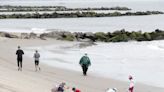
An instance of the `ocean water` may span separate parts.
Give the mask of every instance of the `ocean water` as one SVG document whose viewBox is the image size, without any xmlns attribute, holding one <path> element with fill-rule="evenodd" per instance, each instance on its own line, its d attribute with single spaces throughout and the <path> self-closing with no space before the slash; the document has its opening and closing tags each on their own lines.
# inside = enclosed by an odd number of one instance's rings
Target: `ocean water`
<svg viewBox="0 0 164 92">
<path fill-rule="evenodd" d="M 163 18 L 164 20 L 164 15 L 152 15 L 148 16 L 134 16 L 114 17 L 94 18 L 71 18 L 51 19 L 1 19 L 0 22 L 0 31 L 25 32 L 30 32 L 34 31 L 41 32 L 51 29 L 52 30 L 62 30 L 76 32 L 80 31 L 81 32 L 95 32 L 99 31 L 104 32 L 112 32 L 116 30 L 125 29 L 129 31 L 137 31 L 141 30 L 145 32 L 150 32 L 155 30 L 156 29 L 164 29 Z M 123 6 L 128 7 L 134 9 L 131 11 L 140 11 L 153 10 L 164 11 L 164 1 L 162 0 L 111 0 L 0 0 L 0 5 L 35 5 L 39 6 L 50 5 L 60 5 L 70 7 L 104 7 Z"/>
<path fill-rule="evenodd" d="M 164 20 L 164 15 L 150 15 L 148 16 L 132 16 L 116 17 L 112 17 L 94 18 L 67 18 L 49 19 L 1 19 L 0 22 L 0 31 L 9 31 L 26 32 L 30 32 L 34 31 L 41 32 L 44 30 L 51 30 L 53 31 L 58 30 L 62 30 L 74 32 L 112 32 L 117 30 L 124 29 L 128 31 L 137 31 L 141 30 L 144 32 L 151 32 L 155 30 L 156 29 L 164 29 L 163 18 Z"/>
<path fill-rule="evenodd" d="M 131 75 L 133 76 L 136 83 L 142 83 L 154 86 L 160 87 L 164 87 L 164 83 L 161 81 L 164 81 L 163 76 L 164 78 L 164 66 L 163 68 L 164 62 L 164 41 L 153 41 L 149 42 L 132 42 L 112 43 L 97 43 L 97 45 L 85 48 L 80 48 L 79 49 L 77 44 L 69 45 L 64 45 L 66 44 L 60 45 L 43 46 L 35 47 L 31 47 L 25 48 L 26 54 L 26 56 L 31 57 L 32 59 L 33 53 L 36 49 L 41 53 L 41 63 L 44 63 L 53 66 L 61 68 L 68 69 L 81 72 L 81 68 L 79 64 L 79 59 L 80 61 L 81 56 L 83 56 L 85 52 L 87 52 L 89 57 L 90 57 L 92 65 L 90 66 L 88 74 L 91 75 L 95 75 L 103 77 L 112 78 L 123 81 L 128 81 L 128 76 Z"/>
</svg>

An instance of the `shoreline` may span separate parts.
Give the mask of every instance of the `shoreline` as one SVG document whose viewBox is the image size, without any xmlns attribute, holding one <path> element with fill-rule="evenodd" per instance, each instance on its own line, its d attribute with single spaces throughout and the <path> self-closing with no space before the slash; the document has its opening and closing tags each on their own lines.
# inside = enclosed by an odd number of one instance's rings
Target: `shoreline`
<svg viewBox="0 0 164 92">
<path fill-rule="evenodd" d="M 133 67 L 135 68 L 131 70 L 134 72 L 132 72 L 127 74 L 126 71 L 125 71 L 125 67 L 127 67 L 127 65 L 122 65 L 123 64 L 131 63 L 129 62 L 120 60 L 120 58 L 125 57 L 122 59 L 128 59 L 126 56 L 115 57 L 115 53 L 113 57 L 109 54 L 109 57 L 103 57 L 104 54 L 99 55 L 103 58 L 99 58 L 99 57 L 97 54 L 101 52 L 97 51 L 101 49 L 104 50 L 101 46 L 107 45 L 106 47 L 110 46 L 109 47 L 109 48 L 115 45 L 120 46 L 121 46 L 122 43 L 125 48 L 127 46 L 125 45 L 130 45 L 130 48 L 133 43 L 133 46 L 138 44 L 141 49 L 144 49 L 140 46 L 144 45 L 144 47 L 154 46 L 152 47 L 155 48 L 153 42 L 154 43 L 156 44 L 159 43 L 163 43 L 164 41 L 159 41 L 145 42 L 147 41 L 139 43 L 138 42 L 134 42 L 114 43 L 109 43 L 110 45 L 107 43 L 100 42 L 94 44 L 97 44 L 92 46 L 87 46 L 84 48 L 76 49 L 80 47 L 78 47 L 76 42 L 69 42 L 73 44 L 71 45 L 66 43 L 64 47 L 63 46 L 63 45 L 56 46 L 56 45 L 41 46 L 37 46 L 31 47 L 27 50 L 26 48 L 26 52 L 27 51 L 35 50 L 35 48 L 39 48 L 36 50 L 39 50 L 41 54 L 42 54 L 46 56 L 42 58 L 42 60 L 45 62 L 42 62 L 53 67 L 62 68 L 62 66 L 66 66 L 64 69 L 76 71 L 81 72 L 81 69 L 79 65 L 78 66 L 78 61 L 81 55 L 82 57 L 83 53 L 87 51 L 87 52 L 94 62 L 93 61 L 94 66 L 89 69 L 90 74 L 93 75 L 105 78 L 107 78 L 107 76 L 110 76 L 109 78 L 113 78 L 126 82 L 128 81 L 125 76 L 127 76 L 132 73 L 133 76 L 134 74 L 136 78 L 136 82 L 146 83 L 144 84 L 153 86 L 155 85 L 158 87 L 162 87 L 163 85 L 158 82 L 154 81 L 148 80 L 152 78 L 150 78 L 143 80 L 146 75 L 145 76 L 143 75 L 142 77 L 136 73 L 137 72 L 132 70 L 138 69 L 137 73 L 138 72 L 140 71 L 142 75 L 143 71 L 142 73 L 139 68 L 139 71 L 136 63 L 135 62 L 139 60 L 136 58 L 138 60 L 131 60 L 134 61 L 134 65 L 136 64 L 136 67 Z M 99 68 L 103 68 L 99 66 L 96 65 L 100 63 L 100 64 L 104 63 L 107 63 L 107 65 L 109 65 L 109 67 L 103 66 L 104 70 L 109 69 L 110 72 L 107 72 L 106 73 L 108 74 L 102 74 L 106 71 L 101 71 L 101 69 L 96 69 L 96 67 Z M 119 66 L 124 70 L 122 71 L 117 71 L 117 69 L 113 67 L 117 67 L 118 69 L 119 70 Z M 105 61 L 101 60 L 102 59 L 108 59 L 110 63 L 108 63 Z M 162 46 L 164 45 L 159 45 L 159 49 L 162 50 Z M 122 61 L 121 62 L 121 67 L 119 63 L 118 66 L 117 64 L 118 61 Z M 90 48 L 95 48 L 98 47 L 96 52 L 95 53 L 95 50 Z M 150 57 L 145 57 L 145 62 L 149 62 L 146 60 Z M 129 59 L 134 58 L 130 55 L 129 54 Z M 142 58 L 142 54 L 141 56 L 137 56 L 139 59 Z M 148 67 L 152 65 L 154 63 L 152 62 L 153 63 L 146 66 L 147 67 Z M 55 57 L 51 57 L 47 56 L 48 55 L 52 56 L 56 56 Z M 117 66 L 116 66 L 112 64 L 115 62 Z M 129 51 L 131 52 L 131 49 L 133 52 L 133 49 L 128 48 L 130 49 Z M 123 77 L 119 77 L 118 75 L 122 75 Z M 96 62 L 100 59 L 101 62 Z M 115 50 L 113 51 L 108 51 L 110 52 L 115 52 Z M 98 60 L 97 61 L 95 57 L 97 57 Z M 119 60 L 117 61 L 114 59 L 118 59 Z M 106 50 L 106 52 L 108 52 L 107 48 Z M 57 61 L 53 63 L 52 61 Z M 43 53 L 43 52 L 47 52 L 44 54 Z M 110 74 L 114 74 L 111 76 L 110 75 Z M 148 46 L 145 44 L 149 44 Z M 157 46 L 156 48 L 158 48 L 158 44 Z M 117 48 L 118 50 L 119 52 L 119 48 Z M 140 49 L 138 49 L 139 51 L 140 53 Z M 141 61 L 144 63 L 142 59 Z M 138 47 L 137 45 L 136 49 Z M 70 54 L 70 55 L 68 54 L 69 52 Z M 133 66 L 133 65 L 131 66 L 132 68 Z M 143 69 L 142 66 L 141 69 Z M 112 70 L 114 71 L 112 72 L 111 72 Z M 116 73 L 114 73 L 115 70 Z M 126 73 L 122 73 L 124 74 L 121 73 L 124 72 Z M 154 84 L 150 84 L 153 83 L 154 82 Z M 79 58 L 74 58 L 77 57 Z M 71 67 L 66 67 L 69 66 Z M 73 67 L 75 68 L 70 68 Z M 148 74 L 150 73 L 149 71 Z M 123 49 L 125 49 L 124 47 Z M 127 53 L 129 53 L 128 51 Z M 31 52 L 30 54 L 32 54 Z M 161 58 L 160 56 L 159 58 Z M 156 65 L 155 63 L 154 65 Z M 154 76 L 153 78 L 155 78 Z M 87 48 L 89 49 L 86 49 Z M 43 49 L 45 50 L 42 50 Z M 63 55 L 65 56 L 62 56 Z M 70 57 L 71 56 L 73 57 Z M 46 57 L 46 60 L 45 58 Z M 68 58 L 69 57 L 71 58 Z"/>
</svg>

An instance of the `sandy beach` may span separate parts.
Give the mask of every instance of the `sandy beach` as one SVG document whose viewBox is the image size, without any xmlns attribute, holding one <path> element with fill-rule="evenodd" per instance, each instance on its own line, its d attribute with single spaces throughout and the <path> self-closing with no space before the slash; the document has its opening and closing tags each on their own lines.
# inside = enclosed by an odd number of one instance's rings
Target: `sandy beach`
<svg viewBox="0 0 164 92">
<path fill-rule="evenodd" d="M 76 43 L 74 42 L 69 42 L 52 40 L 26 39 L 16 39 L 0 38 L 0 88 L 0 92 L 51 92 L 51 88 L 53 88 L 53 87 L 61 82 L 66 82 L 67 86 L 74 87 L 74 86 L 78 88 L 83 92 L 105 92 L 104 90 L 107 88 L 112 88 L 114 87 L 118 89 L 118 92 L 127 92 L 128 87 L 128 83 L 126 82 L 116 80 L 108 78 L 104 78 L 98 77 L 94 75 L 88 74 L 88 76 L 84 77 L 81 73 L 81 72 L 72 71 L 53 67 L 41 63 L 41 71 L 37 72 L 35 72 L 35 70 L 33 58 L 26 57 L 26 55 L 24 56 L 23 65 L 23 69 L 21 73 L 21 71 L 17 71 L 17 67 L 15 51 L 17 50 L 17 46 L 19 45 L 23 48 L 31 46 L 50 45 L 69 44 Z M 142 84 L 136 82 L 135 87 L 135 92 L 164 92 L 164 88 L 160 88 Z"/>
</svg>

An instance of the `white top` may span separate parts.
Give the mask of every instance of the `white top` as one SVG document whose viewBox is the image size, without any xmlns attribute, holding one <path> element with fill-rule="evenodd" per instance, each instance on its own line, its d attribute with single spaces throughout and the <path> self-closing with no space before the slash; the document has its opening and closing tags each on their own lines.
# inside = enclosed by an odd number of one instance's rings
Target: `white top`
<svg viewBox="0 0 164 92">
<path fill-rule="evenodd" d="M 40 55 L 39 53 L 35 53 L 34 56 L 35 60 L 38 61 L 39 61 Z"/>
<path fill-rule="evenodd" d="M 130 80 L 130 83 L 129 88 L 130 88 L 134 87 L 134 81 L 132 80 Z"/>
</svg>

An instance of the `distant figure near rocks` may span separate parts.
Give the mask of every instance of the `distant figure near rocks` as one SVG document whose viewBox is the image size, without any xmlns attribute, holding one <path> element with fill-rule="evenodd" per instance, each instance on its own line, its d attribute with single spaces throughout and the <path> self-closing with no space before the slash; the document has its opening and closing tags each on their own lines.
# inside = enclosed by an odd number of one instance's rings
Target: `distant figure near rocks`
<svg viewBox="0 0 164 92">
<path fill-rule="evenodd" d="M 20 46 L 18 46 L 18 50 L 16 52 L 17 58 L 18 70 L 19 72 L 19 70 L 22 71 L 22 67 L 23 55 L 24 54 L 23 50 L 20 49 Z"/>
<path fill-rule="evenodd" d="M 86 76 L 87 74 L 88 67 L 92 64 L 91 63 L 89 57 L 88 58 L 87 53 L 85 53 L 85 55 L 81 58 L 79 63 L 81 66 L 83 71 L 83 75 Z"/>
<path fill-rule="evenodd" d="M 129 92 L 134 92 L 134 83 L 133 78 L 130 74 L 129 78 L 130 82 L 129 88 Z"/>
<path fill-rule="evenodd" d="M 34 57 L 35 61 L 35 66 L 37 72 L 39 68 L 40 71 L 39 62 L 40 54 L 39 54 L 37 50 L 36 50 L 33 57 Z"/>
</svg>

